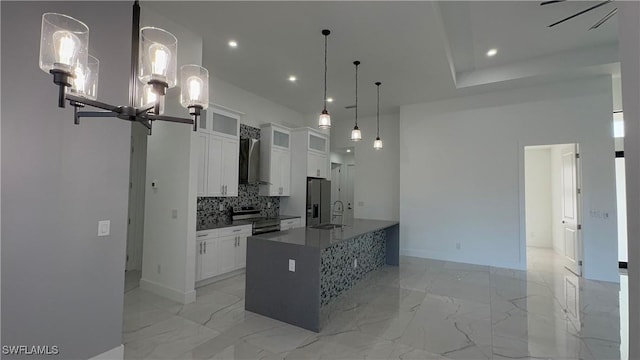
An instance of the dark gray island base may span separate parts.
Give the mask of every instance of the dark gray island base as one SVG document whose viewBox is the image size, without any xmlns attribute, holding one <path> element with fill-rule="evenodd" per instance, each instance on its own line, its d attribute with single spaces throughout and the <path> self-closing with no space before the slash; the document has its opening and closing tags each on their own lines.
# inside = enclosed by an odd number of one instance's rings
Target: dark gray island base
<svg viewBox="0 0 640 360">
<path fill-rule="evenodd" d="M 355 219 L 352 223 L 348 224 L 342 229 L 328 230 L 300 228 L 248 237 L 246 275 L 245 309 L 266 316 L 319 333 L 321 326 L 321 308 L 327 305 L 338 296 L 352 287 L 368 273 L 382 267 L 386 264 L 397 266 L 399 262 L 399 223 L 395 221 L 386 221 Z M 291 261 L 295 262 L 294 271 L 290 271 Z"/>
</svg>

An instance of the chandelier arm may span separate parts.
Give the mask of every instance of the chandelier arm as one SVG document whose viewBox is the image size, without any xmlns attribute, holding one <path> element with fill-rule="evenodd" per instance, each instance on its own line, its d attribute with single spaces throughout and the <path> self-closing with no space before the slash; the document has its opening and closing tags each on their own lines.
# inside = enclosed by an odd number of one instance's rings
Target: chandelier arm
<svg viewBox="0 0 640 360">
<path fill-rule="evenodd" d="M 179 123 L 183 123 L 192 125 L 193 124 L 193 120 L 191 119 L 176 117 L 167 116 L 163 115 L 158 115 L 150 114 L 147 116 L 149 120 L 153 121 L 158 120 L 172 122 Z"/>
<path fill-rule="evenodd" d="M 71 102 L 71 101 L 82 104 L 87 105 L 109 111 L 115 113 L 119 114 L 122 112 L 120 107 L 112 105 L 95 100 L 77 96 L 70 94 L 66 94 L 65 98 Z"/>
</svg>

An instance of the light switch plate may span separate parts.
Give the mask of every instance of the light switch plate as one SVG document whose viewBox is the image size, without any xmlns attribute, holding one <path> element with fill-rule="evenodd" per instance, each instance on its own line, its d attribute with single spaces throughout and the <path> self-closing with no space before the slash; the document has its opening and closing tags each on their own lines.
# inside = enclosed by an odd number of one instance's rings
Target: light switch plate
<svg viewBox="0 0 640 360">
<path fill-rule="evenodd" d="M 110 220 L 103 220 L 98 222 L 98 236 L 109 236 L 110 234 Z"/>
<path fill-rule="evenodd" d="M 295 260 L 291 259 L 289 259 L 289 271 L 291 272 L 295 272 Z"/>
<path fill-rule="evenodd" d="M 177 219 L 178 217 L 178 210 L 176 209 L 172 209 L 172 216 L 171 214 L 172 219 Z"/>
</svg>

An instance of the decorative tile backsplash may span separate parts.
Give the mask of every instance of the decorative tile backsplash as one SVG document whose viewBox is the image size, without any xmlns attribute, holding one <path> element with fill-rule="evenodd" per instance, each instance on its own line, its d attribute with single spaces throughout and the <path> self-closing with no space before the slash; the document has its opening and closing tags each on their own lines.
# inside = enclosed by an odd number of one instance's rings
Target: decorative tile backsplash
<svg viewBox="0 0 640 360">
<path fill-rule="evenodd" d="M 386 257 L 386 233 L 383 229 L 378 231 L 367 233 L 350 240 L 341 242 L 322 250 L 321 257 L 320 284 L 320 294 L 321 306 L 325 306 L 342 293 L 353 286 L 368 273 L 384 266 Z M 357 267 L 353 267 L 355 258 L 357 261 Z"/>
<path fill-rule="evenodd" d="M 216 223 L 230 220 L 231 214 L 231 209 L 236 206 L 243 206 L 254 205 L 261 210 L 261 215 L 266 216 L 279 216 L 280 197 L 259 196 L 259 185 L 255 184 L 240 184 L 238 188 L 238 197 L 198 197 L 197 202 L 197 218 L 198 224 L 203 225 L 209 223 Z M 260 139 L 260 129 L 243 124 L 240 124 L 240 138 L 245 139 L 249 138 L 254 139 Z M 220 204 L 224 210 L 220 211 Z"/>
</svg>

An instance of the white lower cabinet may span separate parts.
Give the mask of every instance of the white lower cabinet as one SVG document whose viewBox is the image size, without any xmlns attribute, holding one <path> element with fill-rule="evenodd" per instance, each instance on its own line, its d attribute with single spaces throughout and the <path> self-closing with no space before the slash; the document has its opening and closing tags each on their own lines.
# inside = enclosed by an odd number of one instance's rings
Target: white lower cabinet
<svg viewBox="0 0 640 360">
<path fill-rule="evenodd" d="M 291 229 L 301 227 L 301 218 L 295 218 L 291 219 L 281 220 L 280 226 L 280 230 L 282 231 Z"/>
<path fill-rule="evenodd" d="M 251 236 L 251 225 L 230 227 L 199 232 L 197 233 L 196 254 L 196 275 L 195 280 L 199 281 L 246 267 L 246 244 L 248 236 Z"/>
</svg>

